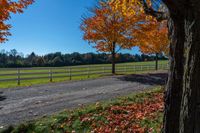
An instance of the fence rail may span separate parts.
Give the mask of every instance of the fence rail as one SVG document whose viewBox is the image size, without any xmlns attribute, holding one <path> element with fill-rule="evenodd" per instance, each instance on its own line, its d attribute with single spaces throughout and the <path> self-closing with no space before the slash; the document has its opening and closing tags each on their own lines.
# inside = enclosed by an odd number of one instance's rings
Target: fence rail
<svg viewBox="0 0 200 133">
<path fill-rule="evenodd" d="M 53 82 L 54 79 L 59 78 L 67 78 L 71 81 L 73 77 L 81 76 L 85 76 L 88 78 L 93 75 L 107 75 L 112 73 L 112 67 L 110 66 L 83 66 L 81 67 L 63 67 L 43 68 L 4 68 L 0 69 L 0 83 L 3 82 L 12 81 L 16 81 L 19 86 L 21 82 L 21 81 L 26 80 L 45 79 L 49 79 L 49 82 Z M 116 66 L 116 73 L 119 74 L 132 73 L 140 71 L 150 71 L 155 70 L 155 65 L 124 65 L 122 66 Z M 166 64 L 162 64 L 158 65 L 158 67 L 159 70 L 166 70 L 168 69 L 168 65 Z"/>
</svg>

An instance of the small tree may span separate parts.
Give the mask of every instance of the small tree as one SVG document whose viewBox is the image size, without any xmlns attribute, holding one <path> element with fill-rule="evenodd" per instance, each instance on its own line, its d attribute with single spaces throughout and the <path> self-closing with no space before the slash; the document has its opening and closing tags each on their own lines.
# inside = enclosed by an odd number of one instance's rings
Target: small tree
<svg viewBox="0 0 200 133">
<path fill-rule="evenodd" d="M 149 54 L 155 54 L 156 65 L 155 67 L 157 71 L 158 69 L 158 55 L 163 53 L 168 54 L 169 48 L 169 46 L 168 31 L 165 20 L 164 22 L 155 22 L 152 26 L 156 28 L 153 28 L 147 32 L 145 34 L 145 39 L 143 39 L 141 40 L 140 49 L 142 53 Z"/>
<path fill-rule="evenodd" d="M 127 9 L 127 13 L 124 15 L 123 9 L 115 10 L 115 6 L 116 5 L 111 2 L 104 2 L 100 1 L 98 7 L 97 7 L 91 10 L 90 9 L 91 16 L 87 17 L 84 17 L 81 25 L 81 29 L 84 33 L 84 35 L 83 39 L 89 41 L 90 44 L 93 44 L 94 48 L 95 48 L 99 51 L 106 52 L 110 52 L 112 57 L 112 73 L 115 74 L 115 67 L 116 53 L 121 49 L 129 49 L 135 45 L 135 39 L 132 33 L 135 32 L 136 35 L 138 28 L 142 26 L 142 22 L 144 22 L 145 18 L 143 12 L 142 13 L 139 7 L 141 6 L 137 5 L 136 5 L 134 9 L 135 13 L 129 12 Z M 135 14 L 133 15 L 130 14 Z"/>
</svg>

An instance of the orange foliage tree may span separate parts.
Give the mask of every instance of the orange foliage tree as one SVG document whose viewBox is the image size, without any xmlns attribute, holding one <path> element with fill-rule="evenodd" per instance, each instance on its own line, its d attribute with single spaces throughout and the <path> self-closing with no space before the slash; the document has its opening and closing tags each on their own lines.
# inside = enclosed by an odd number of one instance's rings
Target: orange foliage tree
<svg viewBox="0 0 200 133">
<path fill-rule="evenodd" d="M 156 71 L 158 68 L 158 54 L 164 53 L 167 54 L 169 50 L 169 43 L 168 34 L 167 23 L 166 21 L 158 22 L 156 18 L 154 17 L 148 16 L 150 15 L 145 14 L 145 20 L 141 23 L 143 23 L 142 26 L 141 26 L 134 30 L 133 34 L 132 35 L 135 39 L 135 45 L 139 46 L 142 53 L 149 54 L 155 54 L 156 56 Z M 141 12 L 146 13 L 144 10 L 143 5 L 144 3 L 140 0 L 111 0 L 114 6 L 114 10 L 121 10 L 124 15 L 128 14 L 127 13 L 127 12 L 131 12 L 131 14 L 129 14 L 134 16 L 135 12 L 136 14 L 134 6 L 139 4 Z M 168 12 L 166 8 L 163 4 L 162 4 L 156 6 L 159 6 L 159 11 L 162 12 Z M 146 0 L 147 3 L 145 4 L 152 5 L 151 0 Z"/>
<path fill-rule="evenodd" d="M 109 52 L 111 53 L 112 59 L 112 72 L 114 75 L 115 71 L 115 57 L 117 52 L 121 49 L 129 49 L 135 45 L 136 43 L 133 33 L 136 34 L 138 29 L 143 25 L 142 23 L 146 19 L 145 15 L 142 10 L 141 11 L 140 5 L 134 5 L 134 10 L 125 10 L 122 8 L 115 8 L 116 4 L 111 1 L 112 2 L 104 2 L 102 1 L 98 3 L 98 7 L 94 8 L 95 9 L 90 10 L 91 15 L 88 17 L 84 17 L 81 25 L 81 29 L 84 33 L 84 35 L 83 39 L 86 40 L 95 47 L 98 51 Z"/>
<path fill-rule="evenodd" d="M 164 22 L 156 22 L 151 25 L 151 27 L 154 27 L 150 30 L 145 32 L 144 39 L 141 39 L 141 43 L 139 46 L 142 53 L 149 54 L 155 54 L 156 58 L 156 71 L 158 68 L 158 56 L 159 54 L 163 54 L 168 55 L 169 47 L 168 30 L 166 25 L 166 21 L 162 21 Z"/>
<path fill-rule="evenodd" d="M 199 31 L 200 27 L 200 20 L 199 16 L 200 12 L 200 0 L 151 0 L 153 2 L 152 5 L 159 4 L 163 2 L 167 7 L 170 13 L 161 12 L 146 2 L 150 0 L 141 0 L 140 0 L 144 7 L 145 11 L 155 17 L 159 20 L 167 19 L 169 21 L 168 23 L 170 43 L 170 52 L 169 50 L 170 64 L 167 85 L 166 84 L 165 102 L 165 106 L 163 128 L 163 133 L 200 133 L 200 109 L 199 111 L 200 103 L 200 93 L 199 88 L 200 84 L 199 80 L 200 74 L 200 47 L 199 43 L 200 33 Z M 136 1 L 132 0 L 130 1 Z"/>
<path fill-rule="evenodd" d="M 6 21 L 10 19 L 11 12 L 12 13 L 22 13 L 24 8 L 26 8 L 26 7 L 34 2 L 34 0 L 12 0 L 14 1 L 10 0 L 0 0 L 0 43 L 2 43 L 6 41 L 7 41 L 7 36 L 9 36 L 12 34 L 9 31 L 9 30 L 11 27 L 11 25 L 6 23 Z"/>
</svg>

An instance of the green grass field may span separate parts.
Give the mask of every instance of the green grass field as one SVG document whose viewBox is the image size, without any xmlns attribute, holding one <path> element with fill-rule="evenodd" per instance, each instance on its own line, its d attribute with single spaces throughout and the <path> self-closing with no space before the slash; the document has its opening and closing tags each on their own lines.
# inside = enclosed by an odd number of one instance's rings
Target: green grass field
<svg viewBox="0 0 200 133">
<path fill-rule="evenodd" d="M 47 78 L 45 79 L 41 79 L 39 78 L 45 77 L 49 77 L 48 73 L 51 68 L 53 73 L 53 82 L 59 82 L 71 80 L 82 80 L 90 78 L 97 78 L 103 76 L 110 75 L 111 73 L 111 64 L 103 64 L 99 65 L 82 65 L 78 66 L 62 67 L 52 68 L 48 67 L 42 68 L 43 67 L 37 68 L 33 68 L 33 70 L 21 70 L 20 73 L 24 75 L 20 76 L 21 79 L 26 78 L 35 78 L 37 79 L 27 80 L 22 80 L 20 86 L 29 86 L 37 84 L 42 84 L 49 83 L 51 79 Z M 138 73 L 155 70 L 155 63 L 156 62 L 153 61 L 149 62 L 140 62 L 126 63 L 122 63 L 116 64 L 116 74 L 129 74 Z M 0 69 L 0 74 L 16 74 L 14 75 L 4 76 L 0 76 L 0 80 L 2 79 L 16 79 L 17 77 L 17 70 L 9 69 Z M 0 88 L 4 88 L 17 87 L 17 81 L 4 81 L 2 82 L 0 81 Z M 159 61 L 159 65 L 161 65 L 160 67 L 166 66 L 167 65 L 167 61 Z M 69 74 L 69 71 L 71 71 L 71 74 Z M 26 74 L 28 73 L 34 73 L 32 74 Z M 58 77 L 60 76 L 65 76 L 63 77 Z M 38 69 L 42 69 L 43 70 L 38 70 Z M 71 79 L 70 77 L 69 75 L 71 75 Z M 132 67 L 135 66 L 134 68 Z M 142 68 L 140 67 L 143 66 Z"/>
<path fill-rule="evenodd" d="M 71 110 L 67 110 L 55 115 L 51 116 L 45 117 L 41 119 L 19 125 L 16 127 L 11 126 L 2 132 L 3 133 L 64 133 L 85 133 L 108 132 L 114 132 L 118 133 L 125 132 L 130 132 L 131 129 L 132 132 L 145 133 L 147 132 L 156 133 L 161 131 L 162 122 L 163 114 L 163 91 L 160 86 L 152 90 L 130 94 L 127 96 L 121 97 L 111 100 L 107 100 L 100 103 L 93 104 L 85 106 L 75 109 Z"/>
</svg>

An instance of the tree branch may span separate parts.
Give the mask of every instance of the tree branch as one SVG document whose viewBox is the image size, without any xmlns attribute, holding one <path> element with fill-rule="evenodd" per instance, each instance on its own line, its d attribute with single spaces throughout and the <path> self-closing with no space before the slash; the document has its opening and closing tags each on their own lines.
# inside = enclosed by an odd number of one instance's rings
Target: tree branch
<svg viewBox="0 0 200 133">
<path fill-rule="evenodd" d="M 146 0 L 140 0 L 143 6 L 144 10 L 147 15 L 150 15 L 156 18 L 158 21 L 167 20 L 169 16 L 169 14 L 165 12 L 159 11 L 154 10 L 151 6 L 150 8 L 146 2 Z"/>
<path fill-rule="evenodd" d="M 118 50 L 115 52 L 118 53 L 122 48 L 122 46 L 120 46 Z"/>
</svg>

